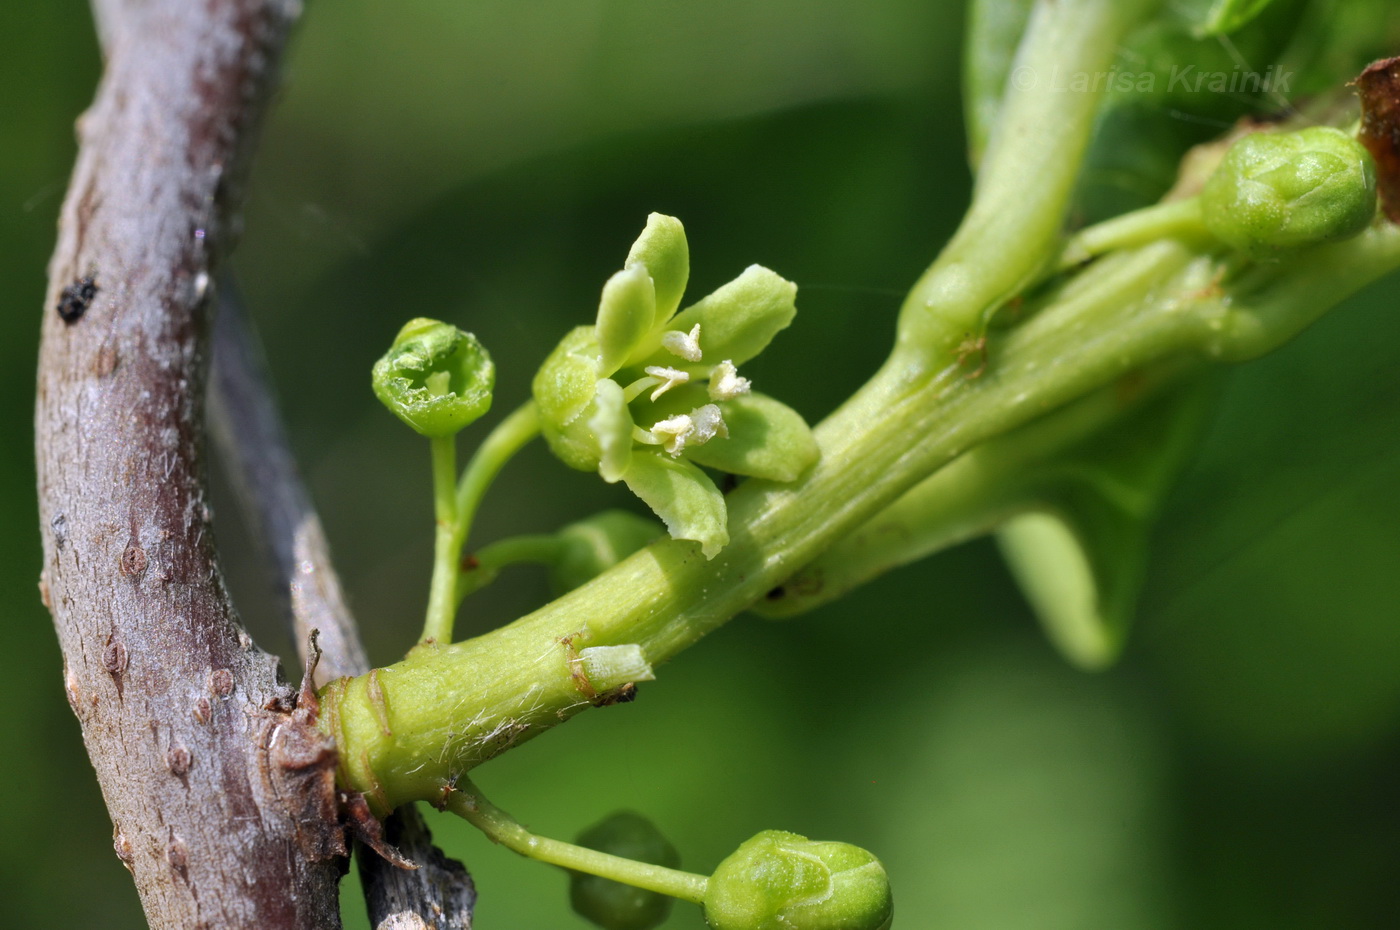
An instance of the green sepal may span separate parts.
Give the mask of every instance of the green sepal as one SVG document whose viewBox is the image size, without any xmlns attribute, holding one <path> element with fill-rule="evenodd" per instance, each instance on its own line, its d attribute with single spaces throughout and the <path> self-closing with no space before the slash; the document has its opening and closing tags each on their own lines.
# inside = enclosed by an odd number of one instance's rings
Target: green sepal
<svg viewBox="0 0 1400 930">
<path fill-rule="evenodd" d="M 550 572 L 550 585 L 557 594 L 562 594 L 582 585 L 663 535 L 666 531 L 653 520 L 624 510 L 608 510 L 564 527 L 555 535 L 561 546 Z"/>
<path fill-rule="evenodd" d="M 892 924 L 893 905 L 888 876 L 881 862 L 868 851 L 846 843 L 813 841 L 795 833 L 770 830 L 755 835 L 719 864 L 709 881 L 703 906 L 707 923 L 715 930 L 786 930 L 799 927 L 803 930 L 884 930 Z"/>
<path fill-rule="evenodd" d="M 631 263 L 623 270 L 613 275 L 604 285 L 598 310 L 595 335 L 600 351 L 598 375 L 606 377 L 618 370 L 639 346 L 654 324 L 656 313 L 656 298 L 652 279 L 643 263 Z"/>
<path fill-rule="evenodd" d="M 1198 34 L 1202 36 L 1222 36 L 1236 31 L 1258 16 L 1274 0 L 1215 0 L 1203 21 L 1197 27 Z"/>
<path fill-rule="evenodd" d="M 664 453 L 639 450 L 633 453 L 631 464 L 623 478 L 628 487 L 662 519 L 672 539 L 698 541 L 706 559 L 711 559 L 728 543 L 727 514 L 724 498 L 711 480 L 698 467 L 683 459 L 676 459 Z"/>
<path fill-rule="evenodd" d="M 570 899 L 574 911 L 606 930 L 650 930 L 664 922 L 669 914 L 673 899 L 665 895 L 597 876 L 578 872 L 570 872 Z M 625 858 L 673 869 L 680 868 L 680 854 L 649 819 L 631 811 L 622 811 L 613 814 L 579 834 L 575 841 L 577 845 Z"/>
<path fill-rule="evenodd" d="M 1202 219 L 1209 230 L 1222 241 L 1257 258 L 1267 258 L 1282 250 L 1350 238 L 1368 227 L 1377 210 L 1376 171 L 1369 151 L 1351 136 L 1334 128 L 1318 126 L 1290 132 L 1255 132 L 1240 138 L 1231 146 L 1201 192 Z"/>
<path fill-rule="evenodd" d="M 641 422 L 654 422 L 714 402 L 720 408 L 729 437 L 717 436 L 702 444 L 685 446 L 684 456 L 700 465 L 729 473 L 786 482 L 794 481 L 818 460 L 820 451 L 812 431 L 800 414 L 783 403 L 761 393 L 750 393 L 728 400 L 710 401 L 704 384 L 690 384 L 668 392 L 656 401 L 638 409 Z"/>
<path fill-rule="evenodd" d="M 390 349 L 372 368 L 372 387 L 380 401 L 414 430 L 429 438 L 445 438 L 453 435 L 490 410 L 495 374 L 494 365 L 489 354 L 474 335 L 449 324 L 419 317 L 407 323 L 398 333 Z"/>
<path fill-rule="evenodd" d="M 682 223 L 674 217 L 652 212 L 642 233 L 632 246 L 627 257 L 627 268 L 638 263 L 644 265 L 653 282 L 655 290 L 655 323 L 663 326 L 675 313 L 679 306 L 688 281 L 689 267 L 688 245 Z"/>
<path fill-rule="evenodd" d="M 726 359 L 739 366 L 762 352 L 777 333 L 788 326 L 795 316 L 796 285 L 764 267 L 753 264 L 739 276 L 674 317 L 666 329 L 689 332 L 696 323 L 701 325 L 700 343 L 705 365 L 712 365 Z M 673 365 L 691 370 L 697 366 L 679 360 L 662 349 L 648 360 L 649 364 Z"/>
<path fill-rule="evenodd" d="M 600 379 L 597 383 L 591 412 L 584 420 L 588 432 L 596 442 L 598 449 L 598 471 L 606 482 L 615 483 L 625 475 L 631 461 L 633 446 L 632 432 L 634 425 L 621 386 L 609 379 Z"/>
<path fill-rule="evenodd" d="M 1104 432 L 1049 462 L 1032 481 L 1032 505 L 1000 526 L 996 537 L 1009 567 L 1053 643 L 1073 663 L 1088 670 L 1106 667 L 1121 653 L 1141 585 L 1151 530 L 1163 501 L 1197 445 L 1214 392 L 1211 383 L 1201 383 L 1160 397 Z"/>
</svg>

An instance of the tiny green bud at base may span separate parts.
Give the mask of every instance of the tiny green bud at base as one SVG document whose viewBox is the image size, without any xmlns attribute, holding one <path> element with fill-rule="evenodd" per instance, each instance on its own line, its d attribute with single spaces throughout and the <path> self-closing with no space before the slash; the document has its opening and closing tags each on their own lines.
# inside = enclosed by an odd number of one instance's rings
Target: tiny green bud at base
<svg viewBox="0 0 1400 930">
<path fill-rule="evenodd" d="M 867 851 L 846 843 L 814 841 L 793 833 L 769 830 L 752 837 L 721 863 L 710 878 L 703 907 L 708 924 L 717 930 L 885 930 L 892 924 L 893 904 L 887 875 L 881 862 Z"/>
<path fill-rule="evenodd" d="M 1283 249 L 1343 239 L 1358 234 L 1369 225 L 1376 211 L 1376 172 L 1371 156 L 1359 142 L 1339 130 L 1326 127 L 1314 127 L 1287 133 L 1257 132 L 1241 138 L 1232 146 L 1200 194 L 1202 220 L 1211 233 L 1228 244 L 1261 259 Z"/>
<path fill-rule="evenodd" d="M 424 436 L 439 439 L 452 436 L 489 410 L 494 386 L 494 366 L 488 352 L 473 335 L 448 324 L 418 317 L 400 330 L 388 352 L 374 365 L 371 382 L 376 396 L 405 423 Z"/>
<path fill-rule="evenodd" d="M 670 911 L 672 898 L 662 894 L 581 872 L 572 872 L 570 879 L 571 906 L 577 913 L 607 930 L 649 930 L 664 922 Z M 674 869 L 680 866 L 680 856 L 675 848 L 648 819 L 634 812 L 622 811 L 613 814 L 580 834 L 576 841 L 578 845 L 629 859 Z"/>
</svg>

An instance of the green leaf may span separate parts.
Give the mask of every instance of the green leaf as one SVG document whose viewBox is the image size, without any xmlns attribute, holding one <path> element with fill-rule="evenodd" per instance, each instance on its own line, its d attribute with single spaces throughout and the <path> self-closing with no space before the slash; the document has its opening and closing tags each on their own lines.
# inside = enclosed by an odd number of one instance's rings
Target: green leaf
<svg viewBox="0 0 1400 930">
<path fill-rule="evenodd" d="M 495 372 L 489 353 L 472 334 L 445 323 L 425 318 L 411 320 L 399 331 L 389 351 L 372 367 L 372 387 L 380 401 L 414 430 L 430 438 L 448 438 L 487 412 L 491 404 Z"/>
<path fill-rule="evenodd" d="M 968 139 L 970 163 L 977 165 L 995 124 L 1018 45 L 1026 27 L 1034 0 L 973 0 L 968 12 L 968 23 L 965 43 L 963 77 L 964 114 Z"/>
<path fill-rule="evenodd" d="M 1203 36 L 1222 36 L 1236 31 L 1259 15 L 1274 0 L 1215 0 L 1204 20 L 1198 27 L 1198 32 Z"/>
<path fill-rule="evenodd" d="M 711 560 L 728 542 L 726 505 L 723 497 L 710 479 L 696 466 L 682 459 L 674 459 L 665 453 L 639 451 L 634 453 L 631 464 L 623 478 L 629 488 L 661 518 L 672 538 L 698 541 L 706 558 Z"/>
<path fill-rule="evenodd" d="M 689 276 L 688 245 L 682 223 L 674 217 L 652 212 L 642 233 L 630 249 L 627 260 L 627 268 L 637 263 L 644 265 L 655 286 L 655 317 L 657 324 L 664 324 L 676 311 L 680 304 Z"/>
<path fill-rule="evenodd" d="M 1113 663 L 1122 649 L 1140 588 L 1150 533 L 1161 504 L 1196 446 L 1213 391 L 1208 383 L 1173 392 L 1148 404 L 1117 425 L 1048 464 L 1032 482 L 1034 502 L 1028 511 L 1009 519 L 997 532 L 997 540 L 1012 572 L 1055 645 L 1075 664 L 1092 670 Z"/>
<path fill-rule="evenodd" d="M 656 302 L 652 280 L 643 264 L 636 263 L 613 275 L 604 285 L 597 315 L 596 338 L 600 351 L 598 374 L 604 377 L 611 375 L 625 363 L 651 329 L 655 320 Z"/>
<path fill-rule="evenodd" d="M 705 363 L 711 365 L 727 359 L 739 365 L 761 353 L 777 333 L 788 326 L 795 316 L 796 285 L 764 267 L 753 264 L 738 277 L 680 313 L 669 324 L 668 329 L 688 332 L 697 323 L 702 326 L 699 341 Z M 650 364 L 678 364 L 682 367 L 691 368 L 663 349 L 651 357 Z"/>
</svg>

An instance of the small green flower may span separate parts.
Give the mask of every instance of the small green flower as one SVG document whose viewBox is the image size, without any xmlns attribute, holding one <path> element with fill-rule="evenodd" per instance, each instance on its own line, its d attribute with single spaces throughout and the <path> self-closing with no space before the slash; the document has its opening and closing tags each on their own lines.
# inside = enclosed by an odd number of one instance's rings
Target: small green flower
<svg viewBox="0 0 1400 930">
<path fill-rule="evenodd" d="M 673 899 L 665 895 L 591 874 L 572 872 L 570 879 L 570 897 L 574 911 L 607 930 L 650 930 L 664 922 L 670 911 Z M 581 833 L 576 840 L 577 845 L 629 859 L 675 869 L 680 867 L 680 856 L 676 849 L 647 817 L 628 811 L 621 811 L 613 814 Z"/>
<path fill-rule="evenodd" d="M 1267 257 L 1285 249 L 1348 238 L 1363 231 L 1377 212 L 1376 173 L 1372 157 L 1360 143 L 1342 131 L 1327 127 L 1313 127 L 1293 132 L 1257 132 L 1246 135 L 1233 144 L 1201 192 L 1202 218 L 1209 231 L 1226 243 L 1256 257 Z"/>
<path fill-rule="evenodd" d="M 768 829 L 747 841 L 717 867 L 708 884 L 704 902 L 705 920 L 716 930 L 884 930 L 892 924 L 893 906 L 888 876 L 881 862 L 868 851 L 846 843 L 813 841 L 793 833 Z"/>
<path fill-rule="evenodd" d="M 397 335 L 390 349 L 373 367 L 372 380 L 373 390 L 382 403 L 413 429 L 428 438 L 445 438 L 453 435 L 488 411 L 491 403 L 495 371 L 490 356 L 474 335 L 442 322 L 418 317 L 406 324 Z"/>
<path fill-rule="evenodd" d="M 689 273 L 688 246 L 679 220 L 653 213 L 622 269 L 604 285 L 595 325 L 578 327 L 564 338 L 537 373 L 533 386 L 545 437 L 555 455 L 573 468 L 597 472 L 608 482 L 622 481 L 663 519 L 672 538 L 697 541 L 710 559 L 728 542 L 724 498 L 698 464 L 737 474 L 791 482 L 815 462 L 819 452 L 808 425 L 789 407 L 756 392 L 738 368 L 758 354 L 794 319 L 796 286 L 756 264 L 689 308 L 677 313 Z"/>
</svg>

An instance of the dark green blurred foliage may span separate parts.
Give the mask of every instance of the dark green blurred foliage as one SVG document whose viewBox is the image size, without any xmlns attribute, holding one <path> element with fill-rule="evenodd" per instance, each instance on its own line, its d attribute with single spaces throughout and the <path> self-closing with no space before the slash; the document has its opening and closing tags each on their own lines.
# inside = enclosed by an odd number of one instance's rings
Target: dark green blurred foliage
<svg viewBox="0 0 1400 930">
<path fill-rule="evenodd" d="M 1400 744 L 1400 328 L 1391 281 L 1340 308 L 1279 353 L 1233 373 L 1204 450 L 1165 510 L 1125 662 L 1100 676 L 1070 671 L 1045 642 L 989 544 L 972 545 L 904 570 L 793 626 L 741 618 L 642 685 L 636 703 L 593 712 L 481 769 L 482 788 L 540 832 L 567 837 L 616 807 L 638 808 L 663 823 L 691 869 L 709 869 L 757 830 L 775 826 L 868 847 L 889 866 L 903 926 L 968 930 L 1223 928 L 1371 930 L 1400 914 L 1400 813 L 1393 796 Z M 676 4 L 597 2 L 375 4 L 311 4 L 259 159 L 236 269 L 266 342 L 302 465 L 322 510 L 375 662 L 391 662 L 415 637 L 427 594 L 432 522 L 428 451 L 379 406 L 367 386 L 369 368 L 406 319 L 429 315 L 475 331 L 498 363 L 497 405 L 477 433 L 526 397 L 532 371 L 568 327 L 591 316 L 602 284 L 652 209 L 682 217 L 696 255 L 699 295 L 758 261 L 799 284 L 799 321 L 746 372 L 816 422 L 883 358 L 900 298 L 956 222 L 969 190 L 959 107 L 957 6 L 908 0 Z M 75 0 L 0 4 L 0 266 L 7 311 L 0 318 L 6 403 L 0 428 L 0 584 L 7 650 L 1 926 L 137 928 L 142 922 L 61 688 L 61 661 L 34 583 L 40 566 L 30 436 L 35 338 L 55 217 L 73 155 L 72 122 L 90 98 L 99 66 L 89 18 Z M 473 545 L 518 532 L 548 532 L 605 507 L 635 507 L 624 490 L 563 468 L 536 446 L 507 471 L 483 508 Z M 432 817 L 439 838 L 478 878 L 481 927 L 581 927 L 554 872 L 495 848 L 463 824 Z M 216 526 L 238 602 L 260 643 L 289 652 L 229 494 L 217 486 Z M 468 605 L 460 628 L 470 634 L 511 619 L 548 596 L 543 570 L 512 569 Z M 1358 28 L 1342 2 L 1329 24 L 1375 41 L 1396 32 L 1389 6 L 1365 4 L 1375 25 Z M 699 909 L 678 905 L 666 927 L 699 928 Z M 346 888 L 349 925 L 365 926 L 354 887 Z M 311 326 L 324 335 L 309 355 L 301 337 Z"/>
<path fill-rule="evenodd" d="M 651 930 L 665 920 L 676 900 L 667 896 L 586 873 L 572 872 L 569 878 L 570 901 L 574 911 L 607 930 Z M 674 869 L 681 868 L 680 853 L 649 819 L 634 811 L 618 811 L 583 831 L 573 840 L 576 844 L 624 858 Z"/>
</svg>

